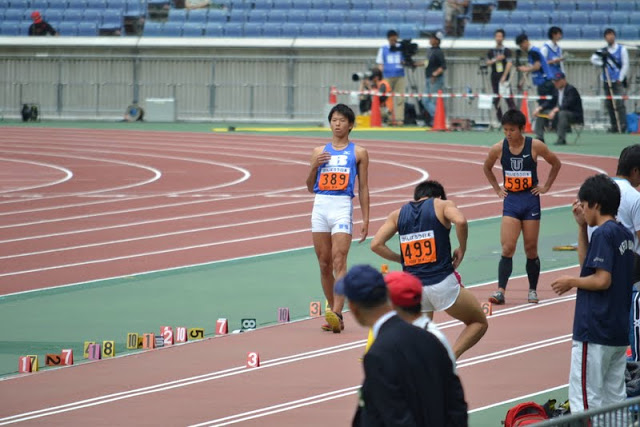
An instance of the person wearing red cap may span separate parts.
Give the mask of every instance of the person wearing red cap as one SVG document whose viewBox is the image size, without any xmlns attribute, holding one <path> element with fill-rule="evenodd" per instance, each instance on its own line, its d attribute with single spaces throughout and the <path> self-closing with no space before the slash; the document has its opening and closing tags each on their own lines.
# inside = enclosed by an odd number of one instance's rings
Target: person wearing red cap
<svg viewBox="0 0 640 427">
<path fill-rule="evenodd" d="M 392 212 L 371 241 L 371 249 L 383 258 L 402 264 L 404 270 L 418 277 L 423 285 L 422 300 L 422 309 L 431 317 L 434 311 L 445 311 L 451 316 L 463 322 L 465 327 L 453 345 L 454 355 L 458 358 L 481 339 L 488 327 L 487 321 L 478 301 L 472 293 L 463 287 L 455 270 L 460 264 L 465 254 L 468 232 L 467 220 L 452 201 L 447 200 L 443 186 L 438 181 L 428 180 L 417 185 L 414 192 L 414 201 L 407 203 L 403 207 Z M 400 236 L 400 253 L 394 251 L 387 246 L 387 242 L 398 232 Z M 452 251 L 449 234 L 454 224 L 460 247 Z"/>
<path fill-rule="evenodd" d="M 455 369 L 456 360 L 455 355 L 446 337 L 432 320 L 421 311 L 422 291 L 422 282 L 415 276 L 407 272 L 396 271 L 388 273 L 384 276 L 392 306 L 400 318 L 435 335 L 441 342 L 447 350 Z"/>
<path fill-rule="evenodd" d="M 47 22 L 43 19 L 41 15 L 38 11 L 34 11 L 31 15 L 33 22 L 30 26 L 28 32 L 28 36 L 42 36 L 51 35 L 56 36 L 60 34 Z"/>
<path fill-rule="evenodd" d="M 372 329 L 375 340 L 363 359 L 363 364 L 365 378 L 361 388 L 357 411 L 352 426 L 439 426 L 464 427 L 468 425 L 467 406 L 462 385 L 444 346 L 434 335 L 409 324 L 401 319 L 393 310 L 389 302 L 388 289 L 382 274 L 376 269 L 368 265 L 355 265 L 335 284 L 335 293 L 347 298 L 351 314 L 359 324 Z"/>
</svg>

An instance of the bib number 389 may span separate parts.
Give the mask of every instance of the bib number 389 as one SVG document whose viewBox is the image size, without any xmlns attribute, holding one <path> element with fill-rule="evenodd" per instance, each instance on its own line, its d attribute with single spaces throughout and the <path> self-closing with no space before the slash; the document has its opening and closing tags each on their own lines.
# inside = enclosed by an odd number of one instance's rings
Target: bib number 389
<svg viewBox="0 0 640 427">
<path fill-rule="evenodd" d="M 326 173 L 321 173 L 319 182 L 318 186 L 320 190 L 325 191 L 330 191 L 343 190 L 347 188 L 349 175 L 347 173 L 339 172 L 330 172 Z"/>
</svg>

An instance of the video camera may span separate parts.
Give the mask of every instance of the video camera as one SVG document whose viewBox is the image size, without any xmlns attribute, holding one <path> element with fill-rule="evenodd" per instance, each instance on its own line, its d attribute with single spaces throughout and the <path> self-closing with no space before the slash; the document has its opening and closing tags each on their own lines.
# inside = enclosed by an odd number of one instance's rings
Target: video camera
<svg viewBox="0 0 640 427">
<path fill-rule="evenodd" d="M 417 43 L 413 43 L 411 39 L 404 39 L 399 42 L 399 46 L 397 45 L 389 47 L 392 52 L 396 52 L 400 51 L 402 53 L 404 60 L 404 65 L 414 67 L 415 62 L 412 57 L 418 53 L 418 47 Z"/>
<path fill-rule="evenodd" d="M 360 80 L 367 79 L 365 80 L 371 79 L 371 78 L 373 74 L 371 71 L 367 71 L 365 72 L 361 72 L 353 73 L 352 76 L 352 81 L 356 82 Z"/>
<path fill-rule="evenodd" d="M 595 54 L 599 56 L 604 59 L 606 59 L 609 55 L 607 48 L 603 48 L 596 51 L 595 50 Z"/>
</svg>

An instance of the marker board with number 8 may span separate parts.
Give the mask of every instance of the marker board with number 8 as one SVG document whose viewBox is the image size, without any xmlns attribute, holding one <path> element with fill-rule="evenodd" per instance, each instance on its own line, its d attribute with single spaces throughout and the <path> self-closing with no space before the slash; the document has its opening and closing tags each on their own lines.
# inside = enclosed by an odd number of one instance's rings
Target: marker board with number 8
<svg viewBox="0 0 640 427">
<path fill-rule="evenodd" d="M 255 318 L 247 318 L 245 319 L 241 319 L 241 329 L 246 330 L 252 329 L 256 329 L 257 325 L 257 322 Z"/>
</svg>

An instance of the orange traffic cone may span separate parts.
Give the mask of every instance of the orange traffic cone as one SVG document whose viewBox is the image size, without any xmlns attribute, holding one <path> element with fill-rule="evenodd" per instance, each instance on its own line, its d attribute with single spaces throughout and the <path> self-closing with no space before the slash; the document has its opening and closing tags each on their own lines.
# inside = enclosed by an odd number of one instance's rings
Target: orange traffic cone
<svg viewBox="0 0 640 427">
<path fill-rule="evenodd" d="M 382 127 L 382 123 L 380 107 L 380 97 L 376 95 L 372 96 L 372 101 L 370 119 L 370 127 Z"/>
<path fill-rule="evenodd" d="M 442 90 L 438 90 L 438 95 L 436 103 L 436 109 L 434 119 L 434 124 L 431 130 L 438 131 L 446 131 L 446 118 L 445 114 L 444 101 L 442 97 Z"/>
<path fill-rule="evenodd" d="M 524 115 L 526 120 L 525 130 L 524 128 L 525 133 L 532 133 L 533 131 L 531 124 L 530 117 L 529 119 L 528 100 L 528 92 L 526 91 L 525 90 L 523 94 L 524 98 L 522 100 L 521 107 L 521 111 Z"/>
<path fill-rule="evenodd" d="M 336 88 L 335 86 L 331 86 L 330 88 L 329 99 L 329 104 L 337 104 L 337 95 L 335 92 Z"/>
</svg>

